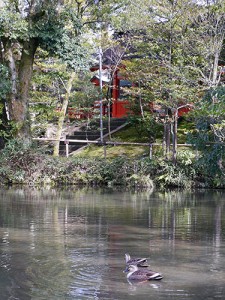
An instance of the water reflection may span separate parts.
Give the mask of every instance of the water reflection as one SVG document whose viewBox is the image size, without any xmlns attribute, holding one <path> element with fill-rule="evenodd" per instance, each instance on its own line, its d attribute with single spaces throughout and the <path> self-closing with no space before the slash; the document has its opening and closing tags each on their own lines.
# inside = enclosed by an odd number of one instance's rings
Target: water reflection
<svg viewBox="0 0 225 300">
<path fill-rule="evenodd" d="M 1 299 L 106 299 L 127 299 L 132 296 L 138 299 L 146 299 L 150 295 L 156 299 L 203 299 L 222 298 L 225 291 L 224 284 L 225 250 L 224 235 L 225 217 L 223 213 L 224 209 L 225 195 L 223 191 L 170 191 L 166 192 L 152 191 L 139 192 L 133 191 L 123 191 L 108 189 L 81 189 L 49 190 L 29 188 L 13 189 L 0 189 L 0 291 Z M 148 282 L 143 284 L 129 283 L 123 273 L 124 267 L 124 256 L 125 252 L 143 257 L 149 257 L 150 266 L 164 275 L 164 279 L 160 283 Z"/>
</svg>

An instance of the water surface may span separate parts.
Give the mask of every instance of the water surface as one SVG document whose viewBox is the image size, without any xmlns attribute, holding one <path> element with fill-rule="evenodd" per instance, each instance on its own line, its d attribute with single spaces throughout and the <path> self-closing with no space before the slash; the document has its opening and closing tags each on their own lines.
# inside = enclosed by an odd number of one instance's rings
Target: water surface
<svg viewBox="0 0 225 300">
<path fill-rule="evenodd" d="M 225 192 L 202 190 L 193 192 L 187 191 L 171 191 L 165 192 L 153 191 L 141 192 L 106 189 L 76 189 L 54 190 L 27 188 L 0 189 L 0 299 L 38 300 L 43 299 L 110 299 L 114 300 L 129 299 L 197 299 L 225 299 L 225 217 L 224 212 Z M 130 284 L 124 275 L 124 255 L 127 251 L 132 255 L 147 257 L 152 269 L 162 273 L 164 278 L 159 282 L 155 281 L 139 284 Z"/>
</svg>

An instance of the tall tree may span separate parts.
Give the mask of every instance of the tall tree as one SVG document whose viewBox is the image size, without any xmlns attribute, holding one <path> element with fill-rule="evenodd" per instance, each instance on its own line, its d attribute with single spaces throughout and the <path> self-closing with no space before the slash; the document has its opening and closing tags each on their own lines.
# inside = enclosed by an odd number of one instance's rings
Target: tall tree
<svg viewBox="0 0 225 300">
<path fill-rule="evenodd" d="M 12 0 L 7 2 L 1 9 L 0 26 L 0 54 L 1 52 L 0 62 L 9 68 L 11 79 L 11 90 L 6 99 L 10 120 L 16 123 L 17 130 L 16 135 L 29 140 L 30 136 L 29 96 L 29 88 L 32 75 L 34 59 L 37 48 L 40 47 L 62 58 L 72 69 L 74 64 L 78 65 L 82 54 L 79 50 L 79 41 L 78 37 L 81 26 L 80 21 L 77 17 L 74 11 L 61 1 L 56 0 L 52 1 L 48 0 L 42 1 L 37 0 L 31 1 L 20 1 Z M 77 32 L 76 37 L 70 36 L 71 28 Z"/>
<path fill-rule="evenodd" d="M 139 62 L 137 75 L 142 77 L 136 77 L 137 82 L 141 80 L 144 84 L 142 86 L 145 90 L 147 89 L 151 95 L 151 100 L 161 105 L 165 111 L 165 117 L 160 119 L 164 122 L 164 139 L 166 146 L 166 155 L 168 156 L 172 136 L 173 152 L 173 160 L 176 161 L 178 111 L 182 108 L 196 102 L 203 91 L 219 84 L 220 80 L 219 56 L 223 46 L 224 32 L 224 1 L 202 1 L 199 3 L 195 1 L 183 0 L 145 0 L 143 6 L 136 7 L 135 11 L 140 10 L 136 14 L 138 17 L 144 5 L 145 10 L 141 12 L 143 16 L 141 23 L 145 20 L 145 26 L 141 29 L 135 20 L 133 26 L 131 19 L 121 27 L 126 33 L 128 29 L 132 40 L 133 52 L 134 48 L 137 54 L 135 60 Z M 134 8 L 130 6 L 127 11 Z M 128 14 L 132 17 L 132 12 Z"/>
<path fill-rule="evenodd" d="M 86 32 L 86 40 L 91 40 L 95 34 L 96 29 L 103 23 L 106 28 L 110 22 L 109 13 L 113 11 L 120 9 L 121 5 L 118 0 L 112 5 L 111 1 L 100 1 L 78 0 L 80 1 L 42 0 L 25 1 L 19 0 L 6 0 L 0 7 L 1 12 L 0 17 L 0 62 L 9 68 L 11 79 L 11 90 L 8 94 L 5 100 L 8 108 L 10 120 L 14 122 L 17 128 L 16 135 L 28 139 L 30 138 L 30 127 L 28 97 L 29 87 L 32 74 L 32 69 L 37 48 L 40 47 L 47 50 L 50 55 L 56 55 L 62 59 L 72 71 L 77 70 L 86 58 L 85 45 L 81 46 L 81 30 L 86 27 L 92 29 L 92 34 Z"/>
<path fill-rule="evenodd" d="M 10 119 L 16 123 L 18 136 L 26 138 L 30 137 L 29 117 L 28 106 L 28 101 L 29 83 L 32 75 L 32 71 L 34 56 L 37 48 L 40 43 L 40 38 L 38 35 L 38 31 L 48 24 L 49 20 L 48 12 L 50 7 L 48 1 L 42 3 L 37 1 L 21 3 L 17 1 L 9 1 L 1 9 L 0 34 L 0 44 L 2 56 L 0 61 L 9 68 L 11 77 L 11 90 L 6 99 Z"/>
</svg>

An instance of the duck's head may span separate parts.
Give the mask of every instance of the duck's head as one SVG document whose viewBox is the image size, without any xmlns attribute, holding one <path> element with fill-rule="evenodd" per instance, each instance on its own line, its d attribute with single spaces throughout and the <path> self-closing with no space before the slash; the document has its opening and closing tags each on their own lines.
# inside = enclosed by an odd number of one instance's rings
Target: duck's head
<svg viewBox="0 0 225 300">
<path fill-rule="evenodd" d="M 135 265 L 129 265 L 129 267 L 128 265 L 124 271 L 124 273 L 133 273 L 138 270 L 138 267 Z"/>
</svg>

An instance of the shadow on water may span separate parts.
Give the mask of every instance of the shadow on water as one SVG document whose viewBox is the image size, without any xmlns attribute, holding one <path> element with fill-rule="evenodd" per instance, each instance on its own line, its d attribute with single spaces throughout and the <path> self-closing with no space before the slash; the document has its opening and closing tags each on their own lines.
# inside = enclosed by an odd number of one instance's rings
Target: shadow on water
<svg viewBox="0 0 225 300">
<path fill-rule="evenodd" d="M 0 189 L 0 299 L 69 299 L 145 299 L 149 298 L 160 299 L 223 299 L 225 292 L 224 284 L 225 272 L 225 244 L 224 240 L 225 218 L 224 211 L 225 193 L 221 191 L 169 191 L 165 192 L 153 191 L 130 191 L 107 189 L 66 189 L 62 190 L 26 188 Z M 125 265 L 124 256 L 125 252 L 142 257 L 148 257 L 151 269 L 163 273 L 163 281 L 152 281 L 141 283 L 129 282 L 123 272 Z"/>
</svg>

